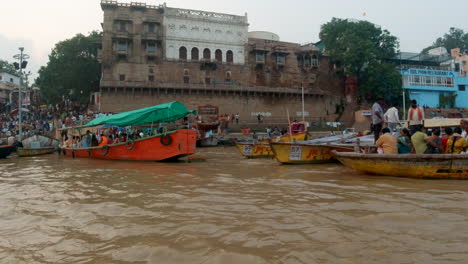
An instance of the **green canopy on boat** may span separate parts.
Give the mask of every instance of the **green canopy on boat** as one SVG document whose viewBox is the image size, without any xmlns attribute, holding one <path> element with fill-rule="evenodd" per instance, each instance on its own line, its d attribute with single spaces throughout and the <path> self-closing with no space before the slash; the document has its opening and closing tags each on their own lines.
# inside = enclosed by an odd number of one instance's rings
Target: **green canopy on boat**
<svg viewBox="0 0 468 264">
<path fill-rule="evenodd" d="M 129 126 L 133 126 L 154 123 L 164 123 L 173 122 L 182 118 L 190 114 L 196 114 L 196 110 L 187 110 L 185 106 L 181 103 L 176 101 L 172 102 L 163 104 L 150 107 L 103 117 L 97 118 L 84 125 L 84 127 L 89 127 L 101 125 L 110 125 L 122 127 Z"/>
</svg>

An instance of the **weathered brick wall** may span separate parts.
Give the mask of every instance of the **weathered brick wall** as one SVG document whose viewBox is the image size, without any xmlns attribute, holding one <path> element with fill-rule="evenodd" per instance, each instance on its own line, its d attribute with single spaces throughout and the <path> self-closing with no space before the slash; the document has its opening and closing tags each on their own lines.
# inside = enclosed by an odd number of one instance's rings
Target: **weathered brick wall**
<svg viewBox="0 0 468 264">
<path fill-rule="evenodd" d="M 256 113 L 263 113 L 266 120 L 287 120 L 287 111 L 289 111 L 291 119 L 302 119 L 297 114 L 302 111 L 301 96 L 285 96 L 281 97 L 244 95 L 235 95 L 231 94 L 204 92 L 188 94 L 187 92 L 182 93 L 179 91 L 175 93 L 171 91 L 166 94 L 165 89 L 160 89 L 159 93 L 156 91 L 137 89 L 132 92 L 131 90 L 123 91 L 114 91 L 102 92 L 101 112 L 118 112 L 127 111 L 173 101 L 179 101 L 186 105 L 188 109 L 198 109 L 198 106 L 208 104 L 219 106 L 219 114 L 232 114 L 239 113 L 244 121 L 256 121 Z M 337 96 L 309 96 L 305 98 L 305 112 L 308 112 L 307 120 L 314 121 L 320 120 L 335 121 L 336 116 L 335 114 L 336 104 L 341 103 L 341 97 Z"/>
</svg>

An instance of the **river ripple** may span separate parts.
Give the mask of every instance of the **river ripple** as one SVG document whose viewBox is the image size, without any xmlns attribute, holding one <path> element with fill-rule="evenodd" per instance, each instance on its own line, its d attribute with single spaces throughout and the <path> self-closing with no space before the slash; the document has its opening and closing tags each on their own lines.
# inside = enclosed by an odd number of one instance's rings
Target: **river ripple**
<svg viewBox="0 0 468 264">
<path fill-rule="evenodd" d="M 73 160 L 54 155 L 19 159 L 15 157 L 0 161 L 0 263 L 257 263 L 468 263 L 468 181 L 432 180 L 420 180 L 365 176 L 347 169 L 337 164 L 327 165 L 283 166 L 272 160 L 248 160 L 240 158 L 233 148 L 216 148 L 201 151 L 208 161 L 203 163 L 158 163 L 114 162 L 80 159 Z"/>
</svg>

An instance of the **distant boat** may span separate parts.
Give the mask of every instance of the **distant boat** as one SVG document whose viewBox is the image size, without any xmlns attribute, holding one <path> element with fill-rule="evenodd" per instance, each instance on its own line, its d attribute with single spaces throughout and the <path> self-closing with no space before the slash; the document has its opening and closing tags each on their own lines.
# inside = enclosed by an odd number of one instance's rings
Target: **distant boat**
<svg viewBox="0 0 468 264">
<path fill-rule="evenodd" d="M 49 154 L 53 153 L 57 148 L 58 150 L 59 143 L 57 140 L 47 137 L 40 135 L 36 135 L 25 139 L 21 141 L 22 147 L 17 147 L 17 155 L 20 157 L 26 157 L 42 155 Z"/>
<path fill-rule="evenodd" d="M 191 129 L 179 129 L 152 136 L 135 140 L 128 138 L 126 142 L 110 145 L 81 148 L 66 147 L 62 149 L 62 153 L 69 157 L 115 160 L 140 161 L 160 161 L 171 160 L 190 155 L 195 153 L 196 149 L 197 132 Z M 164 104 L 108 116 L 97 118 L 87 124 L 82 128 L 106 125 L 122 127 L 174 122 L 196 112 L 187 110 L 185 106 L 179 102 L 173 102 Z"/>
<path fill-rule="evenodd" d="M 55 147 L 33 148 L 21 148 L 21 147 L 17 149 L 17 155 L 20 157 L 26 157 L 43 155 L 55 153 L 56 149 Z"/>
<path fill-rule="evenodd" d="M 236 147 L 241 154 L 242 155 L 247 158 L 264 158 L 273 157 L 274 154 L 270 146 L 269 140 L 261 140 L 255 143 L 253 142 L 245 142 L 247 143 L 240 142 L 236 143 Z M 302 141 L 307 138 L 307 133 L 298 133 L 291 136 L 287 135 L 274 138 L 270 140 L 272 142 L 281 142 Z"/>
<path fill-rule="evenodd" d="M 334 152 L 336 158 L 346 167 L 362 172 L 378 176 L 393 176 L 398 177 L 421 178 L 448 179 L 468 179 L 468 155 L 456 154 L 455 155 L 449 154 L 395 154 L 391 155 L 387 154 L 372 154 L 350 153 Z"/>
<path fill-rule="evenodd" d="M 13 152 L 14 152 L 15 148 L 14 146 L 10 145 L 2 145 L 4 146 L 0 146 L 0 159 L 3 159 L 7 157 Z"/>
<path fill-rule="evenodd" d="M 294 143 L 272 143 L 270 144 L 275 157 L 278 162 L 285 164 L 320 164 L 325 163 L 336 162 L 336 161 L 332 152 L 334 150 L 345 152 L 351 152 L 355 149 L 352 145 L 314 144 L 292 142 Z"/>
</svg>

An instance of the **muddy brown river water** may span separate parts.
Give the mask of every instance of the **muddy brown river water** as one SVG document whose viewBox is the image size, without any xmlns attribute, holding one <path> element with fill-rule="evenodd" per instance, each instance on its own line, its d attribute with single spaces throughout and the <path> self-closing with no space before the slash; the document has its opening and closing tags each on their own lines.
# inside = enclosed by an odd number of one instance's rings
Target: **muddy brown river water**
<svg viewBox="0 0 468 264">
<path fill-rule="evenodd" d="M 278 165 L 274 160 L 249 160 L 241 158 L 234 148 L 202 149 L 200 154 L 209 160 L 202 163 L 157 163 L 115 162 L 81 159 L 68 159 L 54 155 L 20 159 L 13 157 L 0 161 L 0 263 L 227 263 L 468 263 L 468 181 L 440 180 L 420 180 L 365 176 L 336 164 L 293 166 Z"/>
</svg>

